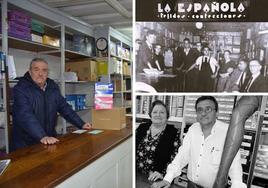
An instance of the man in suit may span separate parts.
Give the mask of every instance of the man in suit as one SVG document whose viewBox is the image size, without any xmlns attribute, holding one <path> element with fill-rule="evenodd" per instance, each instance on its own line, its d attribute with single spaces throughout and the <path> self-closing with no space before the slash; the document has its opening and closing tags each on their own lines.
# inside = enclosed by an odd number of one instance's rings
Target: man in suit
<svg viewBox="0 0 268 188">
<path fill-rule="evenodd" d="M 191 72 L 186 73 L 188 72 L 187 71 L 195 62 L 195 61 L 199 55 L 198 51 L 196 49 L 192 48 L 191 47 L 190 39 L 189 38 L 185 38 L 183 41 L 183 43 L 184 47 L 178 51 L 178 56 L 177 60 L 178 62 L 175 63 L 180 65 L 178 69 L 177 70 L 181 71 L 181 73 L 183 77 L 183 82 L 184 82 L 182 90 L 188 92 L 194 91 L 197 91 L 197 89 L 192 80 L 193 80 L 196 75 Z"/>
<path fill-rule="evenodd" d="M 252 59 L 249 64 L 249 68 L 251 75 L 247 80 L 243 86 L 242 85 L 241 91 L 246 92 L 267 92 L 267 81 L 265 77 L 261 74 L 262 65 L 261 64 L 258 59 Z"/>
<path fill-rule="evenodd" d="M 156 32 L 152 30 L 149 30 L 147 33 L 146 38 L 145 36 L 145 41 L 143 41 L 139 49 L 138 58 L 137 56 L 138 62 L 138 64 L 136 64 L 136 73 L 142 73 L 144 68 L 148 68 L 152 69 L 151 63 L 153 58 L 154 53 L 153 44 L 155 44 L 156 40 Z"/>
<path fill-rule="evenodd" d="M 244 59 L 240 59 L 238 65 L 238 66 L 233 72 L 228 79 L 226 83 L 224 91 L 227 92 L 236 92 L 240 91 L 241 88 L 244 84 L 248 75 L 249 75 L 248 68 L 248 62 Z"/>
</svg>

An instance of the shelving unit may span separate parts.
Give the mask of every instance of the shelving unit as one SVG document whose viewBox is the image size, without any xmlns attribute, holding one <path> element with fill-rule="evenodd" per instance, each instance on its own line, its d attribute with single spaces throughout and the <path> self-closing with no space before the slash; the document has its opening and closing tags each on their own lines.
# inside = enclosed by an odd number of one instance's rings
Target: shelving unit
<svg viewBox="0 0 268 188">
<path fill-rule="evenodd" d="M 267 66 L 266 61 L 268 58 L 268 47 L 267 43 L 268 37 L 268 31 L 267 33 L 268 28 L 266 23 L 254 23 L 254 28 L 247 28 L 247 30 L 245 30 L 243 34 L 245 39 L 245 40 L 242 41 L 241 51 L 243 48 L 243 55 L 245 58 L 252 59 L 258 59 L 261 63 L 263 66 L 263 75 L 266 76 L 267 74 Z"/>
<path fill-rule="evenodd" d="M 96 27 L 95 30 L 95 36 L 97 41 L 99 37 L 100 38 L 105 38 L 108 42 L 108 49 L 104 52 L 97 51 L 97 56 L 107 59 L 108 67 L 108 77 L 103 79 L 114 84 L 114 107 L 122 107 L 126 108 L 126 113 L 128 114 L 132 112 L 132 107 L 131 103 L 132 99 L 132 77 L 131 79 L 132 71 L 132 39 L 128 38 L 122 34 L 111 27 Z"/>
<path fill-rule="evenodd" d="M 73 82 L 71 81 L 65 81 L 64 77 L 65 67 L 65 61 L 70 60 L 87 58 L 91 58 L 95 57 L 95 54 L 85 54 L 85 53 L 69 49 L 65 45 L 66 40 L 76 34 L 90 37 L 95 35 L 94 34 L 92 26 L 74 18 L 64 15 L 46 6 L 40 6 L 40 3 L 31 1 L 9 0 L 2 0 L 1 5 L 2 33 L 0 37 L 2 44 L 2 51 L 6 54 L 13 55 L 16 63 L 16 56 L 19 55 L 20 59 L 20 64 L 15 65 L 24 70 L 20 70 L 18 76 L 22 76 L 27 70 L 31 59 L 35 56 L 48 58 L 49 65 L 54 73 L 58 77 L 56 81 L 59 84 L 63 97 L 70 92 L 75 93 L 94 93 L 94 82 L 82 81 Z M 60 41 L 60 46 L 58 47 L 32 41 L 9 36 L 7 30 L 7 14 L 8 10 L 13 10 L 20 11 L 35 19 L 40 21 L 44 26 L 46 34 L 58 37 Z M 9 136 L 11 127 L 10 126 L 9 100 L 8 98 L 7 89 L 3 87 L 3 98 L 5 118 L 4 132 L 5 142 L 4 140 L 5 152 L 9 153 Z M 93 105 L 89 104 L 86 108 L 78 112 L 86 122 L 91 120 L 90 110 Z M 58 123 L 57 130 L 58 134 L 65 134 L 68 126 L 63 118 Z M 7 78 L 2 81 L 3 86 L 13 86 L 17 83 L 17 80 L 10 80 Z M 95 43 L 93 43 L 93 48 L 95 48 Z M 1 77 L 5 77 L 5 72 Z M 93 95 L 88 98 L 93 99 Z M 68 84 L 68 89 L 66 88 L 66 84 Z M 88 102 L 92 104 L 92 100 Z"/>
<path fill-rule="evenodd" d="M 264 96 L 262 102 L 262 106 L 259 112 L 258 120 L 255 128 L 256 134 L 255 143 L 253 148 L 253 152 L 251 162 L 251 167 L 250 165 L 248 184 L 249 184 L 256 187 L 262 188 L 266 188 L 268 185 L 268 166 L 267 162 L 268 156 L 268 136 L 267 132 L 263 131 L 264 128 L 267 127 L 267 115 L 268 109 L 267 96 Z"/>
<path fill-rule="evenodd" d="M 266 131 L 268 126 L 268 102 L 264 111 L 263 107 L 246 120 L 244 138 L 241 145 L 240 149 L 242 166 L 243 170 L 243 181 L 249 185 L 263 188 L 267 187 L 268 183 L 268 166 L 264 164 L 264 160 L 268 160 L 268 132 Z M 181 129 L 181 140 L 187 132 L 189 127 L 196 121 L 195 102 L 199 96 L 161 96 L 143 95 L 141 96 L 137 96 L 136 101 L 136 122 L 145 121 L 150 119 L 148 114 L 149 108 L 152 102 L 156 99 L 162 100 L 169 108 L 170 113 L 170 117 L 168 121 L 171 124 L 180 124 L 179 128 Z M 240 96 L 214 96 L 218 102 L 219 106 L 218 119 L 229 124 L 233 108 L 238 100 L 239 100 Z M 172 116 L 172 106 L 174 106 L 173 102 L 169 102 L 175 98 L 181 100 L 179 107 L 182 112 L 179 117 L 174 117 L 174 113 Z M 174 180 L 176 184 L 187 187 L 186 173 L 186 169 L 184 169 L 182 175 Z M 264 100 L 266 100 L 267 96 L 263 96 Z M 259 117 L 264 116 L 263 120 Z M 257 161 L 255 166 L 255 162 L 252 161 Z"/>
</svg>

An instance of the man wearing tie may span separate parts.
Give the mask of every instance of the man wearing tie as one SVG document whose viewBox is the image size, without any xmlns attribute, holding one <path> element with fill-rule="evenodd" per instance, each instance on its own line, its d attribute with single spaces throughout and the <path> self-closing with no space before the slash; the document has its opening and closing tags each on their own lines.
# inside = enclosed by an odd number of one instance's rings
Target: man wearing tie
<svg viewBox="0 0 268 188">
<path fill-rule="evenodd" d="M 238 65 L 238 66 L 233 72 L 230 76 L 228 80 L 227 81 L 224 91 L 227 92 L 239 92 L 242 86 L 245 82 L 247 77 L 250 73 L 249 73 L 247 68 L 248 66 L 248 62 L 246 60 L 242 59 L 240 59 Z"/>
<path fill-rule="evenodd" d="M 214 90 L 214 85 L 216 76 L 219 69 L 219 65 L 216 59 L 215 58 L 210 56 L 210 50 L 208 46 L 204 46 L 202 52 L 203 50 L 203 55 L 197 58 L 196 62 L 187 70 L 187 72 L 190 71 L 196 67 L 198 68 L 199 72 L 198 81 L 199 87 L 198 91 L 203 92 L 213 92 Z"/>
<path fill-rule="evenodd" d="M 262 66 L 259 60 L 255 59 L 253 60 L 251 60 L 249 64 L 249 68 L 251 75 L 251 77 L 247 79 L 247 80 L 243 86 L 242 85 L 241 91 L 246 92 L 267 92 L 267 81 L 263 75 L 261 73 Z"/>
</svg>

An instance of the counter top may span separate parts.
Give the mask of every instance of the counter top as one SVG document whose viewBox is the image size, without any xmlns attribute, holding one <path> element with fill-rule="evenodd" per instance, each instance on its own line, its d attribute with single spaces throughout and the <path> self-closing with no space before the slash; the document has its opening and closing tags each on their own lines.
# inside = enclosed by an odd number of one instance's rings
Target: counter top
<svg viewBox="0 0 268 188">
<path fill-rule="evenodd" d="M 97 135 L 92 135 L 87 133 L 79 134 L 69 134 L 58 137 L 60 142 L 55 145 L 45 145 L 39 144 L 25 148 L 20 149 L 7 155 L 5 158 L 10 158 L 11 162 L 4 174 L 0 176 L 0 187 L 5 188 L 28 187 L 26 188 L 47 187 L 53 187 L 62 182 L 83 168 L 87 166 L 112 149 L 132 136 L 132 125 L 119 131 L 104 130 L 104 132 Z"/>
</svg>

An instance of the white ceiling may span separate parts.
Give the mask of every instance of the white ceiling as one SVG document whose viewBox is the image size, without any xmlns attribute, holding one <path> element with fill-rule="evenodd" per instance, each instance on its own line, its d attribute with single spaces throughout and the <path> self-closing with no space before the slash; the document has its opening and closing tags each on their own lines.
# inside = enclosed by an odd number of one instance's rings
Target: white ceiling
<svg viewBox="0 0 268 188">
<path fill-rule="evenodd" d="M 38 1 L 47 5 L 50 7 L 55 8 L 65 13 L 83 21 L 93 26 L 104 26 L 108 25 L 114 28 L 132 39 L 132 0 L 38 0 Z"/>
</svg>

